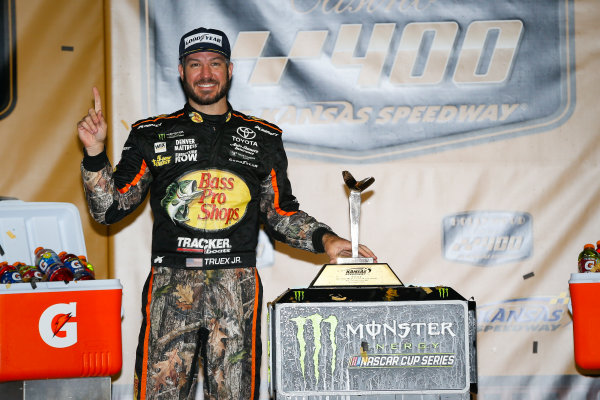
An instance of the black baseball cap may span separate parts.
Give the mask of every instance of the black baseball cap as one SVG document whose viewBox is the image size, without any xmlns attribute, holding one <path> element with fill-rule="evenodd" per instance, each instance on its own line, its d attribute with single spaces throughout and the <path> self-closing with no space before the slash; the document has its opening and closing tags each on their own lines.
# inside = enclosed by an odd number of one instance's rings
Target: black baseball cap
<svg viewBox="0 0 600 400">
<path fill-rule="evenodd" d="M 182 35 L 179 46 L 179 60 L 192 53 L 206 51 L 221 54 L 227 58 L 225 59 L 230 59 L 231 54 L 230 43 L 225 33 L 219 30 L 200 27 Z"/>
</svg>

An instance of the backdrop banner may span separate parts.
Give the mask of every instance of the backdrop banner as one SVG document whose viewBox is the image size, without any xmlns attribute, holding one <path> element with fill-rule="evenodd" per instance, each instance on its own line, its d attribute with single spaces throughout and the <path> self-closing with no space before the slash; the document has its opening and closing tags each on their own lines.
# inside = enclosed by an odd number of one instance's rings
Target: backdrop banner
<svg viewBox="0 0 600 400">
<path fill-rule="evenodd" d="M 534 133 L 560 126 L 571 116 L 575 104 L 574 47 L 572 1 L 554 0 L 541 3 L 534 0 L 496 2 L 482 6 L 480 1 L 417 0 L 409 1 L 302 0 L 247 2 L 231 0 L 199 5 L 198 1 L 186 0 L 172 6 L 169 2 L 153 1 L 148 3 L 149 26 L 150 80 L 159 96 L 153 98 L 156 111 L 168 111 L 182 101 L 176 74 L 177 42 L 183 30 L 208 23 L 225 31 L 234 42 L 232 53 L 237 87 L 234 96 L 236 107 L 285 127 L 288 152 L 328 161 L 375 162 Z"/>
<path fill-rule="evenodd" d="M 331 226 L 341 236 L 349 237 L 348 194 L 340 172 L 347 169 L 359 180 L 373 175 L 376 182 L 362 194 L 361 239 L 409 286 L 448 286 L 477 303 L 478 400 L 598 398 L 600 391 L 596 371 L 584 371 L 575 364 L 568 280 L 584 244 L 598 241 L 600 186 L 595 183 L 600 163 L 600 114 L 594 109 L 600 87 L 598 45 L 600 9 L 596 0 L 508 0 L 488 2 L 469 0 L 225 0 L 208 2 L 199 0 L 88 0 L 79 2 L 3 0 L 2 7 L 0 130 L 6 141 L 0 152 L 3 161 L 2 194 L 30 201 L 70 201 L 80 209 L 90 261 L 105 265 L 99 277 L 119 278 L 123 286 L 123 371 L 113 378 L 113 399 L 132 399 L 133 366 L 141 318 L 141 290 L 149 270 L 152 219 L 147 204 L 108 230 L 88 218 L 79 173 L 81 154 L 74 125 L 92 105 L 91 86 L 100 86 L 110 127 L 108 148 L 111 161 L 116 165 L 133 121 L 177 110 L 186 102 L 179 81 L 177 51 L 181 35 L 200 26 L 222 29 L 232 43 L 233 83 L 229 99 L 234 108 L 280 125 L 289 159 L 289 177 L 302 209 Z M 289 288 L 305 288 L 328 257 L 306 253 L 261 237 L 258 262 L 267 304 Z M 267 399 L 266 336 L 262 370 L 261 399 Z"/>
<path fill-rule="evenodd" d="M 595 55 L 598 11 L 592 1 L 555 0 L 486 2 L 443 0 L 298 0 L 249 2 L 229 0 L 214 2 L 183 0 L 177 2 L 141 0 L 139 5 L 139 42 L 126 46 L 113 39 L 113 87 L 133 89 L 113 112 L 113 124 L 119 142 L 125 141 L 127 125 L 139 118 L 175 111 L 185 102 L 177 70 L 179 37 L 198 26 L 222 29 L 232 43 L 233 83 L 229 98 L 234 108 L 278 124 L 284 131 L 284 143 L 290 160 L 289 175 L 302 208 L 332 226 L 341 236 L 349 236 L 347 196 L 340 173 L 348 169 L 359 179 L 372 175 L 377 180 L 362 197 L 361 239 L 377 253 L 380 261 L 389 263 L 406 285 L 447 285 L 477 302 L 479 399 L 514 398 L 580 398 L 600 392 L 592 374 L 575 366 L 568 285 L 569 274 L 577 270 L 576 259 L 584 244 L 599 239 L 594 205 L 600 200 L 600 190 L 592 183 L 598 163 L 599 115 L 591 110 L 599 85 L 593 77 L 600 61 Z M 266 302 L 274 299 L 287 288 L 306 288 L 326 258 L 321 255 L 306 254 L 277 243 L 274 260 L 260 264 Z M 146 242 L 150 216 L 145 214 L 114 238 L 117 243 Z M 112 32 L 132 24 L 131 18 L 120 18 L 119 11 L 134 6 L 112 4 Z M 124 327 L 126 346 L 135 346 L 137 325 Z M 130 267 L 120 259 L 118 243 L 114 261 L 117 272 Z M 143 278 L 138 276 L 125 287 L 141 288 Z M 261 386 L 261 398 L 268 398 L 265 384 Z M 124 375 L 116 384 L 130 385 Z"/>
</svg>

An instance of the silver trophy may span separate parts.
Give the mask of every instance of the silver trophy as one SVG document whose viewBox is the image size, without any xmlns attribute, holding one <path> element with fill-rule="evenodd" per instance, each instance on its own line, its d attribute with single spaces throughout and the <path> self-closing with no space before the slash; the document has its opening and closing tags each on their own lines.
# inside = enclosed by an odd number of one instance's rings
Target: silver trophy
<svg viewBox="0 0 600 400">
<path fill-rule="evenodd" d="M 349 204 L 351 232 L 352 257 L 341 257 L 337 258 L 337 264 L 357 264 L 372 263 L 374 262 L 373 258 L 359 257 L 359 227 L 361 200 L 361 193 L 371 185 L 376 180 L 372 177 L 366 178 L 358 182 L 348 171 L 343 171 L 342 173 L 345 184 L 350 189 Z"/>
<path fill-rule="evenodd" d="M 348 171 L 343 171 L 344 182 L 350 190 L 349 202 L 350 208 L 351 236 L 351 257 L 338 257 L 335 264 L 325 264 L 310 285 L 310 287 L 332 287 L 351 286 L 355 287 L 376 286 L 403 286 L 401 281 L 387 263 L 375 262 L 375 259 L 368 257 L 359 257 L 359 228 L 361 197 L 361 193 L 365 190 L 376 180 L 372 177 L 367 178 L 357 182 Z"/>
</svg>

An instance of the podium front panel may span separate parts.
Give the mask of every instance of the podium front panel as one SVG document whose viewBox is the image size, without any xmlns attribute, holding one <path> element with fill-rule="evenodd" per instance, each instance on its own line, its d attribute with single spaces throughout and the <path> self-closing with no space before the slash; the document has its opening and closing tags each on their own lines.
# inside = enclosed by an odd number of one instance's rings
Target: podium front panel
<svg viewBox="0 0 600 400">
<path fill-rule="evenodd" d="M 397 393 L 412 394 L 468 394 L 472 383 L 472 344 L 468 302 L 459 300 L 441 301 L 400 301 L 275 303 L 270 310 L 270 339 L 272 388 L 278 398 L 291 398 L 301 396 L 341 395 L 381 395 Z"/>
</svg>

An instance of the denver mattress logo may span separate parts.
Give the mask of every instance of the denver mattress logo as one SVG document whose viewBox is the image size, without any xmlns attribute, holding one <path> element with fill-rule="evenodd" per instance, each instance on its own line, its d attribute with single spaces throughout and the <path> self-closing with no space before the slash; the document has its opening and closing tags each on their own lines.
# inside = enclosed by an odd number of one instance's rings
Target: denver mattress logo
<svg viewBox="0 0 600 400">
<path fill-rule="evenodd" d="M 39 321 L 39 332 L 43 341 L 50 346 L 56 348 L 65 348 L 74 345 L 77 341 L 77 323 L 72 320 L 76 317 L 76 302 L 66 303 L 55 304 L 47 308 L 42 314 Z"/>
</svg>

